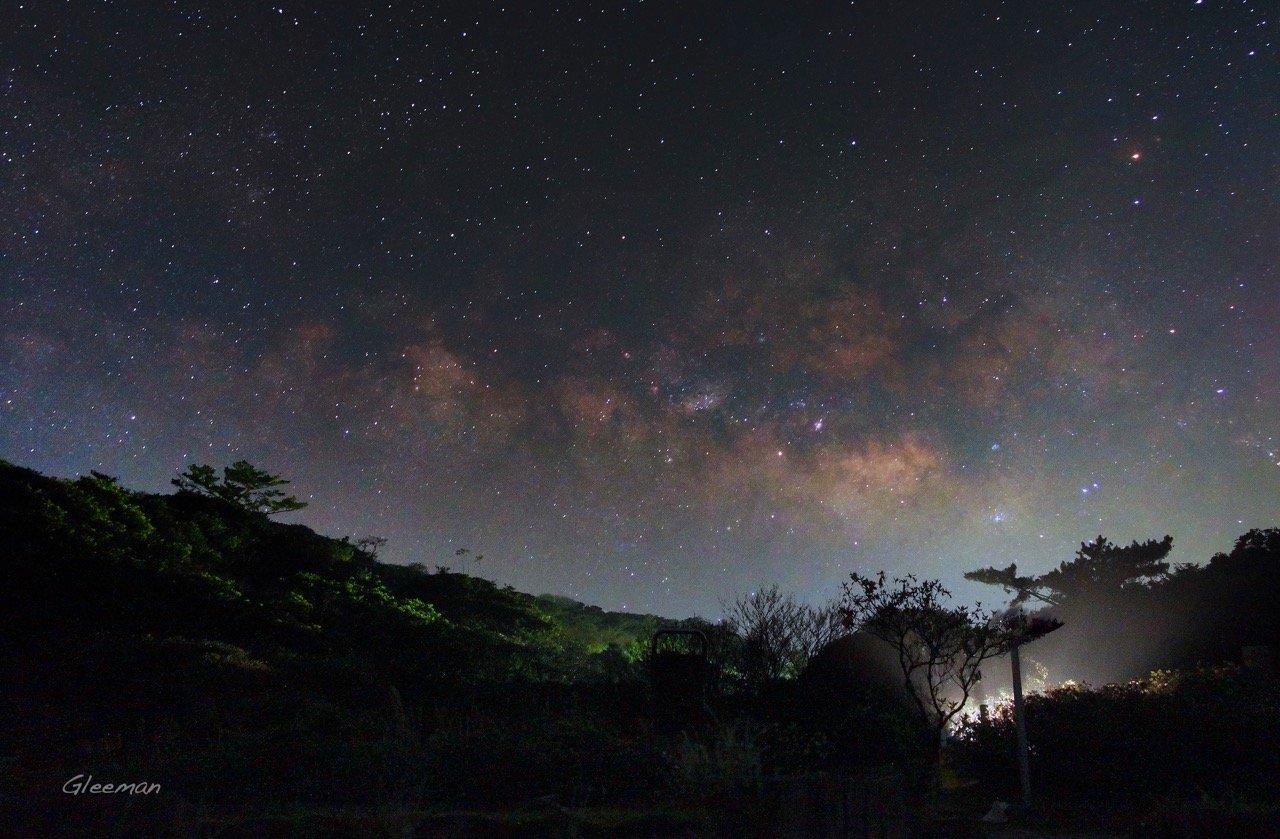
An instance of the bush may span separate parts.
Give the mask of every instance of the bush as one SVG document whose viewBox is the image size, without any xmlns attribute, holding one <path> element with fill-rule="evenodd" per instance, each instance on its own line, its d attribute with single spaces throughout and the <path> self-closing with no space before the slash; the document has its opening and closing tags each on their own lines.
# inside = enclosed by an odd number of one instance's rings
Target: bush
<svg viewBox="0 0 1280 839">
<path fill-rule="evenodd" d="M 526 706 L 522 709 L 483 708 L 442 713 L 436 726 L 425 741 L 430 782 L 427 796 L 444 806 L 476 808 L 528 805 L 542 800 L 568 807 L 635 802 L 647 798 L 656 787 L 660 766 L 645 731 L 629 730 L 588 709 L 572 707 L 553 709 Z"/>
<path fill-rule="evenodd" d="M 1202 791 L 1221 792 L 1265 787 L 1280 771 L 1280 695 L 1275 687 L 1232 665 L 1181 672 L 1159 671 L 1142 680 L 1094 688 L 1069 684 L 1026 699 L 1033 788 L 1064 799 L 1107 801 L 1142 799 Z M 959 730 L 952 749 L 963 770 L 1000 790 L 1016 789 L 1014 720 L 1010 703 L 998 707 L 986 718 L 968 718 Z"/>
</svg>

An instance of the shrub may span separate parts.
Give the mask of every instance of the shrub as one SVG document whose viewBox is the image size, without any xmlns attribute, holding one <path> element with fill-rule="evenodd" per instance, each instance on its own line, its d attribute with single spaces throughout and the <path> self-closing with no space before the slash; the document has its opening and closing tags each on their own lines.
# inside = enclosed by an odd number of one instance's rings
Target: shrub
<svg viewBox="0 0 1280 839">
<path fill-rule="evenodd" d="M 1061 798 L 1100 800 L 1138 799 L 1194 791 L 1246 790 L 1266 784 L 1280 768 L 1280 697 L 1275 687 L 1234 666 L 1223 666 L 1182 672 L 1158 671 L 1142 680 L 1093 688 L 1069 684 L 1025 700 L 1034 787 Z M 968 718 L 958 731 L 953 749 L 964 770 L 999 788 L 1014 788 L 1014 723 L 1011 704 L 1001 704 L 986 718 Z"/>
</svg>

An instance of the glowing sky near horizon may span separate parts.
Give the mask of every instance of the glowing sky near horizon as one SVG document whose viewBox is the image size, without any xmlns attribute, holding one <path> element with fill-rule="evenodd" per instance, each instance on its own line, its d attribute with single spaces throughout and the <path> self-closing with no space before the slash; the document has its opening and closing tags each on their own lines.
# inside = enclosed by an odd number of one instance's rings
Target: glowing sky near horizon
<svg viewBox="0 0 1280 839">
<path fill-rule="evenodd" d="M 722 3 L 488 4 L 222 4 L 26 3 L 0 34 L 0 458 L 62 476 L 102 470 L 137 488 L 160 491 L 188 463 L 245 460 L 286 476 L 310 508 L 287 517 L 331 535 L 387 536 L 385 559 L 446 565 L 531 591 L 564 593 L 602 606 L 675 615 L 719 613 L 718 603 L 765 583 L 821 600 L 855 569 L 938 576 L 964 598 L 1000 596 L 961 581 L 962 572 L 989 563 L 1045 571 L 1100 533 L 1117 542 L 1174 535 L 1173 562 L 1203 562 L 1249 528 L 1280 525 L 1280 69 L 1268 3 L 1191 1 L 1167 4 L 958 2 L 928 12 L 860 1 L 816 10 Z"/>
</svg>

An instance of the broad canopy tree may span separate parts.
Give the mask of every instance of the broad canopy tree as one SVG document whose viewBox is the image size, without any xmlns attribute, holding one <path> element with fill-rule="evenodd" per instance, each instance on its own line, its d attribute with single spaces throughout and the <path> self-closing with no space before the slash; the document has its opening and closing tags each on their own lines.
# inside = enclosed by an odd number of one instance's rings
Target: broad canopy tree
<svg viewBox="0 0 1280 839">
<path fill-rule="evenodd" d="M 1080 545 L 1075 556 L 1042 575 L 1021 575 L 1015 563 L 1003 568 L 986 567 L 964 574 L 967 579 L 1001 587 L 1011 595 L 1015 608 L 1036 600 L 1044 606 L 1036 613 L 1063 619 L 1072 629 L 1037 649 L 1037 655 L 1052 670 L 1062 670 L 1083 681 L 1104 682 L 1130 678 L 1139 664 L 1151 661 L 1153 666 L 1168 666 L 1172 653 L 1154 641 L 1153 628 L 1169 624 L 1174 614 L 1158 607 L 1159 591 L 1170 578 L 1168 557 L 1173 545 L 1172 537 L 1118 545 L 1101 536 Z"/>
<path fill-rule="evenodd" d="M 933 743 L 940 746 L 948 725 L 961 712 L 981 676 L 982 663 L 1049 632 L 1061 625 L 1053 620 L 999 621 L 979 607 L 950 605 L 950 592 L 935 580 L 920 580 L 910 575 L 888 581 L 883 571 L 873 578 L 852 573 L 850 581 L 844 584 L 841 604 L 846 626 L 866 633 L 889 644 L 896 653 L 905 686 Z"/>
<path fill-rule="evenodd" d="M 1013 605 L 1018 606 L 1033 598 L 1052 606 L 1065 606 L 1093 598 L 1105 597 L 1119 593 L 1128 587 L 1147 584 L 1164 578 L 1170 567 L 1165 560 L 1172 548 L 1172 536 L 1140 543 L 1135 540 L 1128 546 L 1113 544 L 1100 534 L 1093 542 L 1083 543 L 1072 560 L 1061 563 L 1056 569 L 1039 576 L 1018 575 L 1016 563 L 1002 569 L 988 567 L 965 573 L 966 579 L 1001 587 L 1014 596 Z"/>
<path fill-rule="evenodd" d="M 303 509 L 308 505 L 278 488 L 291 482 L 256 467 L 247 461 L 241 460 L 223 468 L 221 477 L 213 466 L 192 464 L 188 470 L 170 482 L 180 490 L 220 499 L 240 508 L 269 515 Z"/>
</svg>

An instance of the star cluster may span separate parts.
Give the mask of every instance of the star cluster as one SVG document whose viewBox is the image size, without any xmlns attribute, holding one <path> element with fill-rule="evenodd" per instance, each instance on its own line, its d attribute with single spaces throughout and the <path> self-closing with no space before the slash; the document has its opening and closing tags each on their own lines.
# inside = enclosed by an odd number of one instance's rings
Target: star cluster
<svg viewBox="0 0 1280 839">
<path fill-rule="evenodd" d="M 940 577 L 967 596 L 962 571 L 1011 562 L 1043 571 L 1101 532 L 1116 541 L 1174 535 L 1176 561 L 1203 561 L 1250 527 L 1274 526 L 1280 509 L 1280 151 L 1280 65 L 1266 3 L 1190 1 L 1159 7 L 958 2 L 940 10 L 857 3 L 816 9 L 734 4 L 248 4 L 29 3 L 18 7 L 0 40 L 0 457 L 60 475 L 100 470 L 156 491 L 189 463 L 246 460 L 289 477 L 310 508 L 292 517 L 327 533 L 388 536 L 388 559 L 451 565 L 529 590 L 562 592 L 612 608 L 715 615 L 719 602 L 764 582 L 825 598 L 851 570 L 887 569 Z"/>
</svg>

